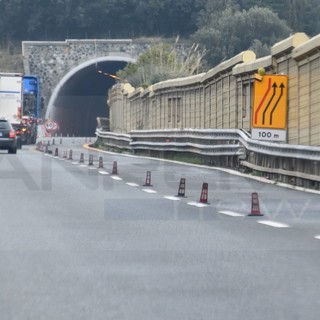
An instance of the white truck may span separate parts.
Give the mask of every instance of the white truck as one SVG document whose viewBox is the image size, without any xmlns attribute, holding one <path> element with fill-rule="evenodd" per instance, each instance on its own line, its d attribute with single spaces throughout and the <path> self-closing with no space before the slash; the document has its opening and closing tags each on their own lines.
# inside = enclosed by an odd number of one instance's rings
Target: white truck
<svg viewBox="0 0 320 320">
<path fill-rule="evenodd" d="M 0 73 L 0 116 L 7 118 L 11 123 L 20 122 L 23 114 L 23 74 L 17 73 Z"/>
</svg>

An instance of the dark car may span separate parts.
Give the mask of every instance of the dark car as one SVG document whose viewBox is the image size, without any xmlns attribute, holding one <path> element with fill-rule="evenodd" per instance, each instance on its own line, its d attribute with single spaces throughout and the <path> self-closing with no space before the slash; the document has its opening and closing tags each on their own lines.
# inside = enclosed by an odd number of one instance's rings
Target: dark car
<svg viewBox="0 0 320 320">
<path fill-rule="evenodd" d="M 22 148 L 22 127 L 23 127 L 21 122 L 15 122 L 10 124 L 12 125 L 12 126 L 16 133 L 17 143 L 17 148 L 20 149 Z"/>
<path fill-rule="evenodd" d="M 4 118 L 0 118 L 0 150 L 8 150 L 9 153 L 15 154 L 17 151 L 17 140 L 16 133 L 12 126 L 8 120 Z"/>
</svg>

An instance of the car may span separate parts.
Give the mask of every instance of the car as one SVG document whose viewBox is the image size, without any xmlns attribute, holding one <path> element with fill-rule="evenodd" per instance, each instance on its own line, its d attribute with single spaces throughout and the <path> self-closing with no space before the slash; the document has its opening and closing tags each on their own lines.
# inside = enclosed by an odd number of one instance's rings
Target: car
<svg viewBox="0 0 320 320">
<path fill-rule="evenodd" d="M 17 141 L 17 148 L 20 149 L 22 148 L 22 123 L 20 122 L 15 122 L 10 124 L 12 125 L 12 126 L 16 133 Z"/>
<path fill-rule="evenodd" d="M 0 150 L 8 150 L 8 153 L 15 154 L 17 151 L 17 146 L 18 148 L 17 142 L 17 138 L 16 133 L 10 122 L 5 118 L 0 117 Z"/>
</svg>

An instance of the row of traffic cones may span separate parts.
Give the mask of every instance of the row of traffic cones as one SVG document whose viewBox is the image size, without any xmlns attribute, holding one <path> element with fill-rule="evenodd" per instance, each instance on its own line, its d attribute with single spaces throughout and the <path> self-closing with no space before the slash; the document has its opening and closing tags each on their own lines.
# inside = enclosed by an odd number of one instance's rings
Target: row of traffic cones
<svg viewBox="0 0 320 320">
<path fill-rule="evenodd" d="M 247 215 L 249 216 L 263 216 L 263 215 L 260 211 L 258 193 L 254 192 L 253 194 L 252 192 L 251 207 L 251 213 Z M 199 201 L 201 203 L 207 204 L 208 202 L 208 183 L 203 183 Z M 185 192 L 186 182 L 185 178 L 181 178 L 180 180 L 177 197 L 185 197 Z M 145 186 L 152 186 L 151 181 L 151 171 L 147 171 L 146 177 L 146 181 L 144 185 Z"/>
<path fill-rule="evenodd" d="M 251 213 L 247 215 L 250 216 L 263 216 L 263 215 L 260 210 L 259 199 L 258 194 L 257 192 L 253 192 L 251 196 Z M 199 202 L 202 203 L 208 203 L 208 183 L 203 183 L 202 189 Z M 180 183 L 181 185 L 181 180 Z"/>
<path fill-rule="evenodd" d="M 259 200 L 258 193 L 253 192 L 251 198 L 251 212 L 248 216 L 263 216 L 260 211 Z M 208 203 L 208 183 L 204 182 L 202 186 L 199 202 L 206 204 Z M 180 197 L 185 197 L 186 179 L 181 177 L 180 181 L 177 196 Z M 144 186 L 152 187 L 151 178 L 151 171 L 147 171 L 146 178 Z M 66 150 L 64 153 L 63 158 L 70 160 L 73 160 L 73 154 L 72 150 L 69 150 L 69 156 Z M 118 174 L 117 161 L 113 161 L 112 174 L 114 175 Z M 102 157 L 99 157 L 98 168 L 102 169 L 104 166 Z M 93 167 L 93 156 L 91 153 L 89 156 L 89 161 L 88 165 Z M 39 150 L 44 151 L 42 147 L 48 148 L 48 145 L 38 144 L 37 149 L 39 145 Z M 81 153 L 79 163 L 84 163 L 84 155 L 85 154 Z M 55 148 L 54 156 L 57 157 L 59 156 L 58 148 Z"/>
<path fill-rule="evenodd" d="M 73 151 L 71 150 L 69 150 L 69 155 L 67 150 L 65 150 L 63 156 L 63 158 L 70 160 L 73 160 Z M 100 169 L 104 168 L 103 159 L 104 158 L 100 156 L 98 161 L 98 168 Z M 118 174 L 117 165 L 117 161 L 114 161 L 113 163 L 112 174 Z M 93 156 L 91 153 L 89 156 L 88 164 L 89 166 L 93 166 Z M 84 153 L 81 153 L 79 163 L 84 163 Z M 58 148 L 55 148 L 54 156 L 57 157 L 59 157 L 59 152 Z"/>
</svg>

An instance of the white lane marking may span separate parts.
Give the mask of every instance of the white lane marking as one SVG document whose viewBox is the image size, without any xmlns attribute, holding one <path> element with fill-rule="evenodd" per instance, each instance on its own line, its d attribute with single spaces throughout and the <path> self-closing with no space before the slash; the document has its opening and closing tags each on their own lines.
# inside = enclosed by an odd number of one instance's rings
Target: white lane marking
<svg viewBox="0 0 320 320">
<path fill-rule="evenodd" d="M 83 164 L 81 164 L 80 167 L 87 167 L 87 165 Z"/>
<path fill-rule="evenodd" d="M 272 221 L 265 220 L 256 221 L 258 222 L 258 223 L 266 225 L 273 227 L 280 228 L 287 228 L 290 226 L 286 224 L 285 224 Z"/>
<path fill-rule="evenodd" d="M 126 184 L 133 187 L 138 187 L 139 185 L 135 183 L 131 182 L 129 182 L 127 183 Z"/>
<path fill-rule="evenodd" d="M 169 200 L 178 201 L 182 200 L 181 199 L 181 198 L 173 196 L 165 196 L 163 197 Z"/>
<path fill-rule="evenodd" d="M 99 170 L 101 171 L 97 171 L 101 174 L 104 175 L 109 175 L 109 173 L 105 171 Z"/>
<path fill-rule="evenodd" d="M 157 191 L 150 189 L 142 189 L 144 192 L 149 193 L 157 193 Z"/>
<path fill-rule="evenodd" d="M 114 180 L 120 181 L 123 180 L 123 179 L 117 176 L 112 176 L 110 177 Z"/>
<path fill-rule="evenodd" d="M 93 170 L 97 170 L 97 168 L 92 166 L 89 166 L 88 169 Z"/>
<path fill-rule="evenodd" d="M 73 165 L 78 165 L 80 163 L 76 162 L 72 162 Z"/>
<path fill-rule="evenodd" d="M 207 207 L 207 204 L 196 202 L 189 202 L 186 204 L 193 206 L 199 207 L 199 208 L 203 207 Z"/>
<path fill-rule="evenodd" d="M 65 160 L 64 158 L 59 158 L 60 161 Z"/>
<path fill-rule="evenodd" d="M 242 214 L 236 212 L 228 211 L 219 211 L 219 213 L 233 217 L 243 217 L 246 215 Z"/>
<path fill-rule="evenodd" d="M 320 240 L 320 235 L 318 235 L 314 237 L 315 239 Z"/>
</svg>

